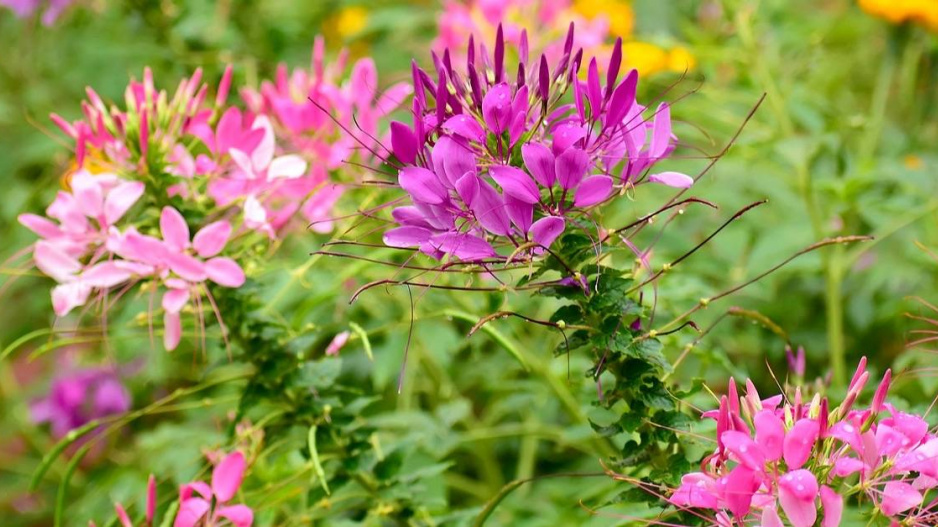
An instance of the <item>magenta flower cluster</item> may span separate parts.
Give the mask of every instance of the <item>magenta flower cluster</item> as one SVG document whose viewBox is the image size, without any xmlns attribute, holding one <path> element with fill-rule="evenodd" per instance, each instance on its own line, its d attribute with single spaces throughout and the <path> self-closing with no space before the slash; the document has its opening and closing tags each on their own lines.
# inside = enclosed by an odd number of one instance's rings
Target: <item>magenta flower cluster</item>
<svg viewBox="0 0 938 527">
<path fill-rule="evenodd" d="M 539 60 L 529 61 L 526 35 L 522 35 L 517 51 L 520 60 L 513 70 L 506 65 L 506 44 L 500 29 L 492 53 L 470 41 L 466 69 L 455 68 L 447 51 L 441 59 L 434 54 L 435 76 L 414 65 L 413 124 L 391 123 L 392 152 L 400 166 L 397 179 L 413 204 L 392 210 L 397 226 L 384 234 L 386 245 L 417 249 L 438 259 L 448 255 L 467 261 L 506 257 L 505 252 L 535 254 L 549 247 L 567 228 L 591 223 L 590 211 L 626 187 L 655 182 L 686 189 L 694 181 L 688 176 L 674 172 L 651 173 L 651 169 L 673 151 L 675 144 L 668 105 L 663 103 L 651 114 L 636 99 L 638 76 L 634 70 L 619 79 L 622 51 L 620 40 L 607 60 L 605 78 L 600 78 L 598 58 L 585 59 L 582 50 L 574 51 L 574 29 L 571 25 L 560 60 L 551 66 L 543 54 Z M 580 80 L 580 68 L 586 68 L 585 80 Z"/>
<path fill-rule="evenodd" d="M 702 471 L 687 474 L 669 500 L 675 506 L 693 513 L 713 525 L 728 526 L 754 523 L 767 527 L 812 527 L 820 520 L 821 527 L 833 527 L 841 524 L 845 500 L 857 499 L 870 514 L 904 525 L 933 525 L 938 519 L 938 500 L 925 495 L 938 487 L 938 439 L 921 416 L 900 411 L 885 401 L 892 379 L 888 370 L 877 388 L 869 406 L 857 408 L 856 403 L 870 376 L 863 358 L 840 405 L 831 409 L 829 400 L 819 394 L 806 402 L 799 387 L 791 398 L 781 395 L 762 400 L 751 381 L 744 396 L 739 397 L 735 382 L 730 380 L 728 394 L 721 398 L 719 409 L 703 414 L 717 422 L 716 450 L 702 462 Z"/>
</svg>

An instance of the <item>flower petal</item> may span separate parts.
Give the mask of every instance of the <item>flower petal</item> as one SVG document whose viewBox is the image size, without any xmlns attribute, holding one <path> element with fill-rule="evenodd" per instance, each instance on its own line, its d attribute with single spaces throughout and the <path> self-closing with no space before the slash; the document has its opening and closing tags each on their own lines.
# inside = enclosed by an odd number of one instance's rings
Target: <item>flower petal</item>
<svg viewBox="0 0 938 527">
<path fill-rule="evenodd" d="M 406 164 L 414 164 L 419 149 L 419 145 L 416 136 L 411 128 L 406 124 L 393 120 L 390 124 L 390 128 L 392 151 L 401 163 Z"/>
<path fill-rule="evenodd" d="M 33 258 L 37 268 L 45 274 L 59 282 L 65 282 L 71 280 L 73 276 L 82 269 L 80 262 L 67 254 L 56 246 L 44 241 L 40 241 L 35 244 Z"/>
<path fill-rule="evenodd" d="M 182 251 L 189 246 L 190 234 L 188 226 L 182 214 L 172 207 L 168 206 L 163 208 L 160 219 L 160 226 L 162 237 L 168 248 L 173 251 Z"/>
<path fill-rule="evenodd" d="M 218 502 L 223 503 L 227 502 L 232 498 L 240 487 L 242 481 L 246 466 L 245 458 L 241 452 L 235 451 L 227 456 L 217 465 L 213 471 L 211 484 L 213 492 Z"/>
<path fill-rule="evenodd" d="M 581 181 L 586 173 L 589 166 L 589 157 L 586 152 L 578 148 L 570 148 L 565 151 L 556 158 L 555 169 L 559 183 L 563 189 L 567 190 L 575 188 Z"/>
<path fill-rule="evenodd" d="M 243 270 L 234 260 L 224 257 L 220 257 L 211 259 L 205 263 L 205 270 L 209 279 L 216 283 L 225 287 L 236 288 L 244 284 L 246 278 Z"/>
<path fill-rule="evenodd" d="M 764 410 L 757 413 L 754 418 L 754 423 L 756 434 L 756 441 L 762 448 L 765 453 L 766 461 L 776 461 L 782 457 L 785 434 L 784 423 L 773 411 L 768 410 Z"/>
<path fill-rule="evenodd" d="M 190 294 L 188 289 L 169 289 L 162 297 L 161 305 L 166 312 L 179 313 L 189 300 Z"/>
<path fill-rule="evenodd" d="M 399 172 L 399 182 L 402 188 L 407 192 L 416 200 L 431 204 L 439 204 L 443 202 L 447 196 L 446 188 L 442 184 L 434 173 L 422 167 L 406 167 Z"/>
<path fill-rule="evenodd" d="M 232 231 L 231 222 L 220 220 L 207 225 L 198 231 L 194 237 L 193 242 L 193 246 L 200 257 L 205 258 L 209 258 L 218 254 L 226 245 Z"/>
<path fill-rule="evenodd" d="M 818 494 L 818 485 L 815 476 L 808 470 L 801 469 L 790 472 L 779 479 L 779 501 L 789 521 L 793 527 L 813 527 L 817 517 L 817 511 L 815 500 Z"/>
<path fill-rule="evenodd" d="M 269 179 L 296 179 L 306 174 L 308 164 L 304 159 L 297 155 L 290 154 L 274 158 L 271 162 L 267 174 Z"/>
<path fill-rule="evenodd" d="M 107 224 L 112 225 L 118 221 L 139 199 L 143 194 L 145 190 L 144 183 L 135 181 L 122 183 L 110 190 L 105 200 L 104 207 L 104 217 Z"/>
<path fill-rule="evenodd" d="M 178 312 L 172 312 L 168 310 L 164 312 L 164 347 L 168 352 L 176 349 L 181 339 L 181 319 Z"/>
<path fill-rule="evenodd" d="M 579 207 L 588 207 L 604 201 L 612 194 L 613 188 L 613 178 L 603 175 L 594 175 L 584 179 L 577 188 L 574 198 L 574 206 Z"/>
<path fill-rule="evenodd" d="M 210 509 L 210 505 L 206 500 L 198 498 L 193 498 L 183 501 L 176 516 L 173 527 L 195 527 Z"/>
<path fill-rule="evenodd" d="M 392 247 L 403 248 L 418 247 L 430 240 L 432 233 L 430 230 L 422 227 L 414 226 L 402 226 L 390 230 L 384 233 L 383 238 L 384 244 Z"/>
<path fill-rule="evenodd" d="M 820 497 L 824 514 L 821 527 L 837 527 L 841 524 L 841 520 L 844 506 L 844 498 L 829 487 L 825 485 L 820 487 Z"/>
<path fill-rule="evenodd" d="M 510 87 L 505 83 L 500 83 L 490 89 L 483 99 L 482 105 L 482 109 L 484 120 L 490 131 L 498 135 L 508 128 L 511 123 L 512 96 Z"/>
<path fill-rule="evenodd" d="M 562 217 L 554 216 L 546 216 L 533 223 L 530 229 L 533 241 L 544 247 L 550 247 L 553 243 L 563 232 L 565 228 L 565 222 Z"/>
<path fill-rule="evenodd" d="M 489 171 L 492 177 L 495 181 L 503 190 L 505 194 L 523 202 L 531 204 L 537 203 L 540 199 L 540 194 L 536 183 L 525 172 L 520 169 L 510 166 L 497 165 L 489 167 Z"/>
<path fill-rule="evenodd" d="M 881 506 L 882 512 L 888 516 L 894 516 L 908 510 L 921 504 L 923 500 L 923 495 L 908 483 L 897 481 L 890 481 L 884 486 Z"/>
<path fill-rule="evenodd" d="M 444 253 L 452 255 L 464 261 L 474 261 L 496 256 L 497 254 L 490 244 L 482 238 L 468 234 L 446 233 L 431 237 L 429 244 L 436 249 Z"/>
<path fill-rule="evenodd" d="M 215 513 L 215 516 L 227 519 L 236 527 L 250 527 L 253 523 L 253 511 L 248 506 L 241 504 L 237 505 L 219 508 Z"/>
<path fill-rule="evenodd" d="M 525 166 L 529 172 L 540 185 L 547 188 L 551 187 L 556 180 L 555 163 L 555 157 L 547 147 L 538 143 L 527 143 L 521 147 L 522 156 Z"/>
<path fill-rule="evenodd" d="M 804 418 L 796 422 L 786 435 L 783 446 L 783 452 L 785 461 L 789 469 L 798 469 L 809 459 L 812 450 L 818 437 L 820 427 L 818 422 L 812 419 Z"/>
<path fill-rule="evenodd" d="M 676 172 L 664 172 L 650 175 L 648 179 L 651 182 L 663 184 L 667 186 L 678 188 L 688 188 L 693 185 L 694 181 L 690 176 Z"/>
</svg>

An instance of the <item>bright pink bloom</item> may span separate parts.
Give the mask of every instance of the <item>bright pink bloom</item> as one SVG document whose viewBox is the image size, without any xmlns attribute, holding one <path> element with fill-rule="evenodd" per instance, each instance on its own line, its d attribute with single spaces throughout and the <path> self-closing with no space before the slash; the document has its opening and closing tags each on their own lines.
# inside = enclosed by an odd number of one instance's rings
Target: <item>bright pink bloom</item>
<svg viewBox="0 0 938 527">
<path fill-rule="evenodd" d="M 208 527 L 222 525 L 225 520 L 235 527 L 250 527 L 253 523 L 253 510 L 244 504 L 227 505 L 234 497 L 240 488 L 246 467 L 244 456 L 239 452 L 234 452 L 223 459 L 213 470 L 211 485 L 198 481 L 189 483 L 180 487 L 180 507 L 174 522 L 174 527 L 195 527 L 196 525 Z"/>
</svg>

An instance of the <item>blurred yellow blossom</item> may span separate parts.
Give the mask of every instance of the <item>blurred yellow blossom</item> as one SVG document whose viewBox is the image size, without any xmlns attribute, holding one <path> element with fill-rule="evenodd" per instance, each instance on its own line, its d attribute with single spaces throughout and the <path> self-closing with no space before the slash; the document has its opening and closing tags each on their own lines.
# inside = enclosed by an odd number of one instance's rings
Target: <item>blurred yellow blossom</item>
<svg viewBox="0 0 938 527">
<path fill-rule="evenodd" d="M 938 32 L 938 0 L 858 0 L 861 8 L 869 14 L 882 18 L 894 24 L 899 24 L 907 22 L 914 22 L 925 26 L 931 30 Z"/>
<path fill-rule="evenodd" d="M 681 73 L 691 70 L 695 67 L 696 62 L 693 56 L 687 48 L 680 46 L 667 50 L 652 43 L 637 41 L 623 43 L 624 63 L 637 70 L 641 76 L 651 75 L 665 71 L 671 71 Z"/>
<path fill-rule="evenodd" d="M 672 71 L 682 73 L 685 71 L 689 71 L 694 69 L 696 65 L 696 60 L 689 50 L 685 47 L 681 46 L 676 46 L 670 52 L 668 58 L 668 69 Z"/>
<path fill-rule="evenodd" d="M 368 20 L 368 13 L 365 8 L 358 6 L 348 6 L 342 8 L 337 14 L 335 18 L 335 29 L 339 36 L 346 38 L 353 36 L 359 33 L 366 27 Z"/>
<path fill-rule="evenodd" d="M 910 154 L 904 157 L 904 164 L 907 169 L 912 170 L 921 170 L 924 166 L 924 161 L 919 155 Z"/>
<path fill-rule="evenodd" d="M 625 40 L 632 34 L 634 27 L 634 13 L 630 2 L 622 0 L 574 0 L 572 10 L 577 14 L 588 20 L 593 20 L 599 17 L 607 17 L 610 32 L 613 37 L 621 37 Z"/>
</svg>

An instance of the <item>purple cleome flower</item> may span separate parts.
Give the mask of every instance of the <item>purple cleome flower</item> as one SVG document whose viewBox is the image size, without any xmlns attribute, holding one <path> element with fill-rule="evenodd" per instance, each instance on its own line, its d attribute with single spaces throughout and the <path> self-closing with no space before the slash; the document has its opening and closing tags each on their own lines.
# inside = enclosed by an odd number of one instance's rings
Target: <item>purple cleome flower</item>
<svg viewBox="0 0 938 527">
<path fill-rule="evenodd" d="M 95 368 L 76 371 L 56 378 L 53 382 L 47 395 L 33 402 L 31 406 L 31 416 L 35 423 L 50 423 L 52 432 L 55 437 L 63 437 L 70 431 L 80 427 L 95 419 L 126 412 L 131 408 L 131 396 L 114 371 L 106 368 Z"/>
<path fill-rule="evenodd" d="M 471 38 L 465 72 L 455 70 L 446 51 L 441 59 L 433 55 L 437 78 L 413 65 L 413 126 L 398 122 L 391 123 L 392 151 L 401 164 L 398 176 L 400 186 L 408 193 L 413 204 L 393 209 L 392 216 L 399 226 L 384 233 L 384 242 L 392 247 L 415 248 L 437 259 L 450 255 L 465 261 L 500 258 L 497 247 L 510 247 L 513 252 L 534 255 L 551 245 L 584 212 L 608 200 L 618 189 L 650 181 L 684 189 L 694 183 L 691 177 L 675 172 L 649 173 L 651 168 L 675 149 L 668 104 L 661 104 L 650 118 L 645 116 L 647 108 L 636 101 L 638 74 L 633 69 L 620 81 L 621 41 L 617 42 L 608 63 L 605 81 L 601 80 L 596 58 L 589 59 L 585 82 L 578 77 L 584 53 L 574 52 L 572 24 L 560 60 L 551 70 L 544 55 L 535 63 L 529 62 L 523 37 L 516 74 L 510 76 L 505 67 L 505 45 L 500 27 L 491 58 L 483 45 L 477 50 Z M 565 96 L 572 87 L 572 102 Z"/>
</svg>

